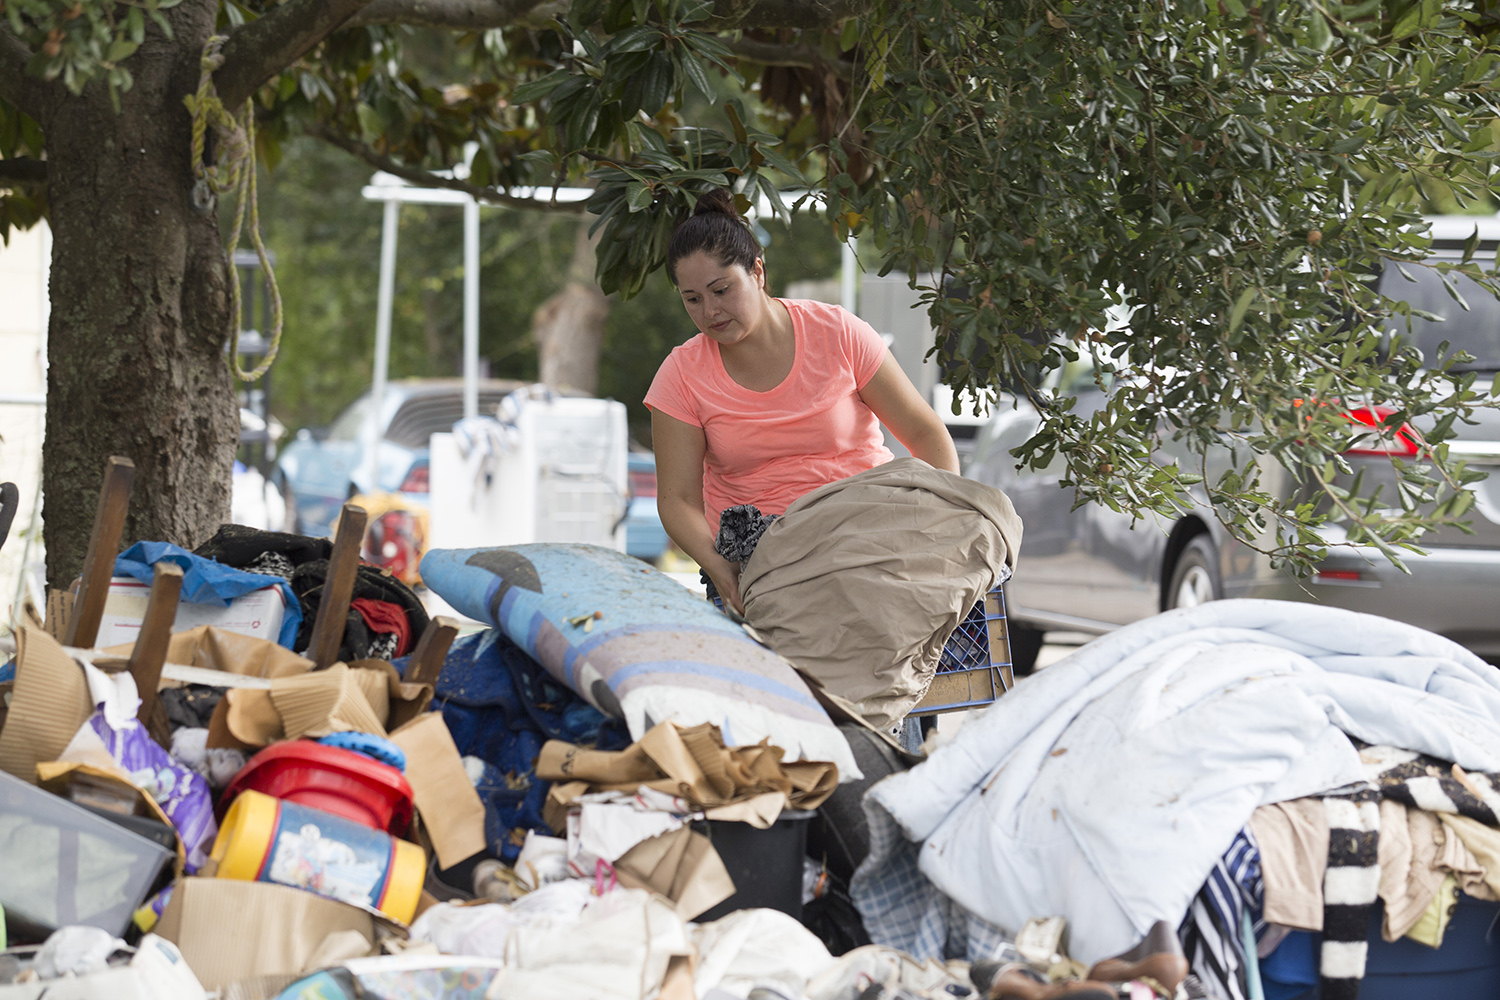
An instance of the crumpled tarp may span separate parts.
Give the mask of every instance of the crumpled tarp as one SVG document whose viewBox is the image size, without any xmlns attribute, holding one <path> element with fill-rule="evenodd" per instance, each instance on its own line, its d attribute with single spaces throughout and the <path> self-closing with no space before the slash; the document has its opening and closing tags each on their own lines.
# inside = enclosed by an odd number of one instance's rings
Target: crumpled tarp
<svg viewBox="0 0 1500 1000">
<path fill-rule="evenodd" d="M 1458 644 L 1419 628 L 1375 616 L 1290 601 L 1225 600 L 1154 616 L 1102 637 L 1029 679 L 964 725 L 955 738 L 919 766 L 878 783 L 864 799 L 872 830 L 872 851 L 850 888 L 873 939 L 923 958 L 941 956 L 955 930 L 970 941 L 985 923 L 1013 933 L 1035 914 L 1061 915 L 1068 920 L 1071 955 L 1087 964 L 1132 947 L 1157 919 L 1177 925 L 1221 853 L 1260 805 L 1311 795 L 1367 779 L 1351 738 L 1430 754 L 1473 771 L 1500 767 L 1500 672 Z"/>
<path fill-rule="evenodd" d="M 166 542 L 139 541 L 117 557 L 113 575 L 130 577 L 149 585 L 153 582 L 155 563 L 166 562 L 182 567 L 184 575 L 180 597 L 183 601 L 215 604 L 226 607 L 237 597 L 274 585 L 280 589 L 286 606 L 277 643 L 291 649 L 303 619 L 300 602 L 287 579 L 235 569 Z"/>
<path fill-rule="evenodd" d="M 760 535 L 740 580 L 746 618 L 770 647 L 854 706 L 876 728 L 896 726 L 927 691 L 948 637 L 979 600 L 1013 570 L 1022 535 L 1021 520 L 1002 491 L 904 457 L 828 485 L 798 499 Z"/>
</svg>

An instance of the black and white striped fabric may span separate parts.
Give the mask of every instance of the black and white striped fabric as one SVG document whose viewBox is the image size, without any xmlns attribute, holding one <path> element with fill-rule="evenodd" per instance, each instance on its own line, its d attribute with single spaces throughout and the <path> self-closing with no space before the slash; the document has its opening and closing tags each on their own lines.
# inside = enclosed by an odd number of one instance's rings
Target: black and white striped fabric
<svg viewBox="0 0 1500 1000">
<path fill-rule="evenodd" d="M 1242 932 L 1243 913 L 1248 910 L 1254 932 L 1258 935 L 1265 930 L 1262 914 L 1264 893 L 1259 848 L 1250 829 L 1246 827 L 1241 830 L 1219 861 L 1190 906 L 1189 912 L 1178 933 L 1192 973 L 1201 983 L 1201 995 L 1218 1000 L 1246 1000 L 1248 993 L 1246 978 L 1246 957 Z"/>
<path fill-rule="evenodd" d="M 1329 827 L 1329 849 L 1323 884 L 1324 902 L 1324 922 L 1319 971 L 1322 1000 L 1356 1000 L 1366 964 L 1367 935 L 1372 909 L 1378 897 L 1380 877 L 1378 854 L 1380 825 L 1379 790 L 1372 784 L 1322 796 Z"/>
</svg>

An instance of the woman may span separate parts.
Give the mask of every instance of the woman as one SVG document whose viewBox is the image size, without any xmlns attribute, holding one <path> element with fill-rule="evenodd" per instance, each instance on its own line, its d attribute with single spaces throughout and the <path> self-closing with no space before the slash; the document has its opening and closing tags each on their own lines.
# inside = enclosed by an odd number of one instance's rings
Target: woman
<svg viewBox="0 0 1500 1000">
<path fill-rule="evenodd" d="M 644 401 L 651 411 L 658 480 L 658 508 L 665 529 L 679 547 L 703 567 L 721 596 L 737 611 L 743 610 L 738 584 L 740 567 L 714 551 L 720 513 L 732 505 L 753 504 L 764 514 L 780 514 L 803 494 L 893 459 L 883 442 L 881 423 L 917 458 L 956 474 L 957 453 L 943 423 L 917 391 L 872 327 L 842 308 L 820 302 L 778 299 L 768 294 L 762 248 L 724 190 L 701 197 L 693 215 L 675 228 L 668 246 L 667 271 L 699 333 L 673 351 L 660 368 Z"/>
</svg>

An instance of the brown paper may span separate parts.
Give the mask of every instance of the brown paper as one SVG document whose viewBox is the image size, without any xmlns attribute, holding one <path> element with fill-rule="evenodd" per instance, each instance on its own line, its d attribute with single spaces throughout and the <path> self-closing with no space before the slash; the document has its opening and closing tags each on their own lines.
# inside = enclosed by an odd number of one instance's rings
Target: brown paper
<svg viewBox="0 0 1500 1000">
<path fill-rule="evenodd" d="M 448 868 L 486 848 L 484 807 L 468 777 L 454 741 L 440 714 L 427 713 L 391 734 L 391 738 L 406 754 L 405 775 L 412 788 L 416 805 L 441 867 Z"/>
<path fill-rule="evenodd" d="M 684 920 L 690 920 L 733 895 L 735 884 L 709 839 L 685 826 L 639 843 L 615 862 L 614 869 L 621 884 L 631 888 L 645 888 L 668 898 Z"/>
<path fill-rule="evenodd" d="M 36 764 L 57 759 L 92 712 L 93 706 L 82 668 L 64 652 L 60 643 L 45 631 L 24 626 L 18 631 L 15 685 L 0 740 L 0 769 L 29 782 L 36 782 Z"/>
<path fill-rule="evenodd" d="M 705 817 L 710 820 L 731 821 L 746 823 L 758 829 L 769 829 L 787 806 L 787 796 L 781 792 L 768 792 L 738 802 L 709 809 L 705 812 Z"/>
<path fill-rule="evenodd" d="M 643 785 L 688 800 L 699 808 L 713 808 L 772 792 L 782 793 L 793 808 L 815 808 L 837 787 L 837 767 L 827 762 L 782 763 L 783 751 L 765 741 L 754 745 L 725 748 L 718 727 L 707 724 L 684 728 L 665 721 L 650 729 L 639 741 L 622 751 L 608 752 L 589 750 L 559 741 L 546 742 L 538 759 L 537 776 L 550 781 L 585 781 L 589 791 L 634 791 Z"/>
<path fill-rule="evenodd" d="M 187 963 L 207 990 L 220 990 L 237 981 L 253 977 L 301 974 L 330 938 L 335 938 L 347 956 L 348 931 L 358 932 L 369 945 L 366 954 L 374 951 L 375 923 L 371 915 L 355 907 L 308 892 L 271 883 L 195 877 L 180 878 L 155 932 L 178 946 Z"/>
<path fill-rule="evenodd" d="M 312 671 L 313 662 L 274 642 L 240 634 L 209 626 L 198 627 L 171 635 L 166 656 L 166 662 L 221 671 L 237 675 L 270 678 L 295 676 Z M 103 649 L 95 659 L 95 664 L 107 669 L 117 661 L 128 660 L 134 644 L 124 644 Z"/>
<path fill-rule="evenodd" d="M 327 670 L 274 681 L 269 696 L 281 720 L 286 738 L 319 737 L 342 731 L 368 732 L 385 735 L 384 714 L 378 714 L 367 698 L 365 690 L 369 676 L 362 678 L 346 664 L 336 663 Z M 235 717 L 231 712 L 231 728 Z"/>
</svg>

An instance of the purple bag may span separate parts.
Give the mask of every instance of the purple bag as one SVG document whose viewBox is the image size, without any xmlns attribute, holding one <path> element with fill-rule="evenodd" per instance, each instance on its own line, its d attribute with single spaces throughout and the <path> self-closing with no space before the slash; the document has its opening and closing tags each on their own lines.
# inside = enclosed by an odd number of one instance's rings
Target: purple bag
<svg viewBox="0 0 1500 1000">
<path fill-rule="evenodd" d="M 109 753 L 135 784 L 150 794 L 174 825 L 186 853 L 186 872 L 195 872 L 206 862 L 217 834 L 210 789 L 204 778 L 172 757 L 151 739 L 139 722 L 132 719 L 115 728 L 107 721 L 104 711 L 96 711 L 87 723 L 101 739 Z"/>
</svg>

